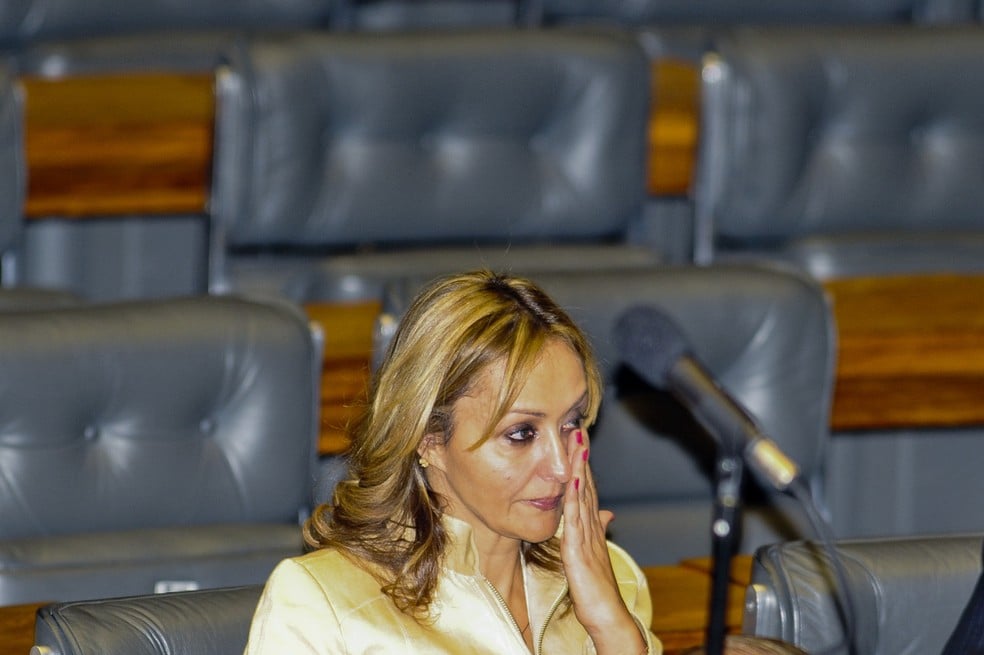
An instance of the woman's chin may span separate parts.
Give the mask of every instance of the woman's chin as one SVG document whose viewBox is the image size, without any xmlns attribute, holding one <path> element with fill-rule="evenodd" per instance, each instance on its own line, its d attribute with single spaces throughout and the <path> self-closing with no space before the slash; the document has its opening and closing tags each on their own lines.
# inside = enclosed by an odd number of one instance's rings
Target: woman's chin
<svg viewBox="0 0 984 655">
<path fill-rule="evenodd" d="M 540 543 L 548 540 L 557 534 L 560 523 L 560 514 L 558 513 L 556 518 L 540 521 L 535 525 L 530 525 L 528 529 L 524 531 L 524 536 L 523 540 L 529 543 Z"/>
</svg>

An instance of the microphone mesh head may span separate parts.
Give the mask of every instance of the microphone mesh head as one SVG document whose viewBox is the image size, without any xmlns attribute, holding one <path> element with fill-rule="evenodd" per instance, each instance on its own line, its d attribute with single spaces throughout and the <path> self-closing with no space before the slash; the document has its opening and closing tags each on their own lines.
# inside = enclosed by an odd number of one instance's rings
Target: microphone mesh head
<svg viewBox="0 0 984 655">
<path fill-rule="evenodd" d="M 690 348 L 682 332 L 671 318 L 664 313 L 652 307 L 642 305 L 632 307 L 622 314 L 614 328 L 614 341 L 624 363 L 634 370 L 636 374 L 657 387 L 666 387 L 669 373 L 674 364 L 681 358 L 690 354 Z"/>
</svg>

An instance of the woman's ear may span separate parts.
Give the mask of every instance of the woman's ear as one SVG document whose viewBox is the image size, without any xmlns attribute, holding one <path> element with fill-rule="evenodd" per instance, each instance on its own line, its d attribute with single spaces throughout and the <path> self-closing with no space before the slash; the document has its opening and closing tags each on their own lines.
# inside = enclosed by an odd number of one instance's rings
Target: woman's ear
<svg viewBox="0 0 984 655">
<path fill-rule="evenodd" d="M 419 463 L 422 468 L 434 467 L 441 471 L 445 471 L 445 456 L 446 448 L 444 442 L 443 435 L 436 433 L 429 433 L 424 436 L 419 445 L 417 450 L 419 457 Z"/>
</svg>

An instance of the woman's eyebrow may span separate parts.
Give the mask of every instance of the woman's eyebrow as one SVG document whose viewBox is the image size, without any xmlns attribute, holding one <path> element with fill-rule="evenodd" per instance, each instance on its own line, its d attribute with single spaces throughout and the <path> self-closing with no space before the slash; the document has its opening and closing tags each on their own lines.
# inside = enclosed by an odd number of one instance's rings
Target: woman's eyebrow
<svg viewBox="0 0 984 655">
<path fill-rule="evenodd" d="M 572 412 L 576 410 L 581 410 L 582 408 L 587 402 L 588 391 L 586 389 L 577 400 L 571 406 L 568 410 L 568 413 Z"/>
<path fill-rule="evenodd" d="M 539 410 L 518 407 L 513 407 L 508 411 L 507 415 L 516 414 L 520 414 L 533 417 L 542 418 L 546 417 L 547 413 Z M 587 390 L 585 390 L 577 400 L 566 410 L 565 414 L 568 414 L 580 408 L 587 401 Z"/>
</svg>

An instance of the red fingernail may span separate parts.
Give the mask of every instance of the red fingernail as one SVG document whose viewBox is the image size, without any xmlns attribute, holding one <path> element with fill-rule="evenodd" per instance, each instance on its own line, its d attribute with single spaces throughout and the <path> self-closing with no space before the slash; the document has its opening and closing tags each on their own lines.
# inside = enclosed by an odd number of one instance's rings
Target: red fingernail
<svg viewBox="0 0 984 655">
<path fill-rule="evenodd" d="M 582 453 L 582 460 L 587 462 L 589 454 L 587 450 L 584 450 Z"/>
<path fill-rule="evenodd" d="M 576 430 L 576 440 L 578 445 L 582 445 L 583 443 L 583 438 L 582 431 L 578 430 L 577 432 Z"/>
<path fill-rule="evenodd" d="M 574 483 L 574 487 L 576 491 L 579 489 L 579 478 L 575 478 Z"/>
</svg>

